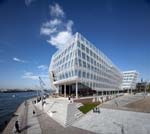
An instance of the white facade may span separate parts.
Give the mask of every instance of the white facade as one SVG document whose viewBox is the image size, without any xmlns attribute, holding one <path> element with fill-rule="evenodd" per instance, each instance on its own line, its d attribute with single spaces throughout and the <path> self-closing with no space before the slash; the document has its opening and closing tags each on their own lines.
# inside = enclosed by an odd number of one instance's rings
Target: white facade
<svg viewBox="0 0 150 134">
<path fill-rule="evenodd" d="M 123 79 L 122 88 L 123 90 L 134 89 L 136 88 L 136 85 L 138 77 L 138 72 L 135 70 L 131 70 L 133 71 L 124 71 L 123 74 Z"/>
<path fill-rule="evenodd" d="M 76 33 L 73 40 L 69 43 L 68 43 L 67 47 L 63 49 L 56 52 L 52 57 L 50 66 L 49 70 L 50 74 L 51 84 L 52 88 L 57 90 L 58 92 L 61 87 L 60 86 L 64 85 L 63 90 L 64 90 L 64 94 L 66 94 L 66 85 L 74 84 L 71 88 L 73 92 L 75 89 L 76 97 L 78 96 L 78 90 L 80 89 L 81 85 L 77 84 L 79 83 L 93 90 L 98 91 L 113 91 L 117 90 L 117 91 L 121 89 L 122 78 L 122 74 L 119 70 L 110 60 L 107 56 L 98 49 L 91 43 L 79 33 Z"/>
</svg>

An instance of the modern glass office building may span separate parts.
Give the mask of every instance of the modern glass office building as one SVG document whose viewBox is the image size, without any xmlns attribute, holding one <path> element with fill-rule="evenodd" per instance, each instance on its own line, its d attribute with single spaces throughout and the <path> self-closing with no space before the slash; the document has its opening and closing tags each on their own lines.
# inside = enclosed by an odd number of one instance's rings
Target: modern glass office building
<svg viewBox="0 0 150 134">
<path fill-rule="evenodd" d="M 122 76 L 122 74 L 118 68 L 113 64 L 109 58 L 79 33 L 75 33 L 73 40 L 69 42 L 67 46 L 63 49 L 56 52 L 52 57 L 49 69 L 50 78 L 51 82 L 51 88 L 56 90 L 58 94 L 65 96 L 69 95 L 76 96 L 77 99 L 79 95 L 80 96 L 90 96 L 94 94 L 103 92 L 104 91 L 116 91 L 121 90 Z"/>
<path fill-rule="evenodd" d="M 125 71 L 123 72 L 123 76 L 122 89 L 125 90 L 131 90 L 131 91 L 135 89 L 136 87 L 136 85 L 138 77 L 138 72 L 136 70 L 133 70 L 129 71 Z"/>
</svg>

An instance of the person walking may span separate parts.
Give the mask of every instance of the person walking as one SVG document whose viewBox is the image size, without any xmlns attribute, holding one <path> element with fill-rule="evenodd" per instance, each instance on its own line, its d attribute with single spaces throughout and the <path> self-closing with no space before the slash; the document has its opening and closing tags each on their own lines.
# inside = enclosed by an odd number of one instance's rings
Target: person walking
<svg viewBox="0 0 150 134">
<path fill-rule="evenodd" d="M 19 133 L 21 133 L 19 126 L 18 120 L 17 122 L 16 120 L 15 125 L 16 131 Z"/>
<path fill-rule="evenodd" d="M 33 109 L 33 115 L 35 115 L 35 111 Z"/>
<path fill-rule="evenodd" d="M 101 113 L 100 108 L 99 106 L 98 108 L 98 113 L 100 114 Z"/>
</svg>

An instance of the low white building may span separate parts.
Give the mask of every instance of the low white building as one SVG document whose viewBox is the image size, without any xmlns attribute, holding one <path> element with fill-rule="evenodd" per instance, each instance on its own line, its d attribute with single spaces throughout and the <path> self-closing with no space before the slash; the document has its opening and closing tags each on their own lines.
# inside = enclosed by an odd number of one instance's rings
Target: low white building
<svg viewBox="0 0 150 134">
<path fill-rule="evenodd" d="M 127 91 L 132 90 L 130 91 L 135 90 L 137 81 L 138 79 L 138 74 L 139 74 L 136 70 L 132 70 L 130 71 L 125 71 L 123 72 L 123 76 L 122 89 L 125 90 L 129 90 Z"/>
<path fill-rule="evenodd" d="M 50 66 L 49 70 L 52 89 L 54 89 L 60 94 L 65 96 L 70 95 L 74 95 L 77 99 L 79 94 L 79 96 L 89 96 L 99 92 L 108 91 L 116 91 L 121 90 L 122 78 L 122 74 L 120 71 L 105 54 L 98 49 L 90 42 L 80 34 L 76 33 L 74 36 L 73 40 L 68 43 L 67 47 L 63 49 L 56 52 L 52 57 Z"/>
</svg>

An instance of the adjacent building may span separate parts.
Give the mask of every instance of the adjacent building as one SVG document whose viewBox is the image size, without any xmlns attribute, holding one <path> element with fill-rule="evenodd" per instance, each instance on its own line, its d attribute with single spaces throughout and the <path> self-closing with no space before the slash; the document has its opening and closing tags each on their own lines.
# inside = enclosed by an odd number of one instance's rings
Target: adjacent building
<svg viewBox="0 0 150 134">
<path fill-rule="evenodd" d="M 138 82 L 136 85 L 136 91 L 139 92 L 145 92 L 147 83 L 145 82 Z"/>
<path fill-rule="evenodd" d="M 117 91 L 121 90 L 122 78 L 122 74 L 120 71 L 105 54 L 98 49 L 90 42 L 80 34 L 76 33 L 73 38 L 64 49 L 57 51 L 52 57 L 49 70 L 51 85 L 52 89 L 55 89 L 58 94 L 59 92 L 59 95 L 68 96 L 73 95 L 71 96 L 76 96 L 77 99 L 79 95 L 80 96 L 90 96 L 97 93 L 105 91 Z"/>
<path fill-rule="evenodd" d="M 124 90 L 128 90 L 128 92 L 136 89 L 136 85 L 138 78 L 138 72 L 136 70 L 132 70 L 130 71 L 125 71 L 123 72 L 123 76 L 122 89 Z"/>
</svg>

